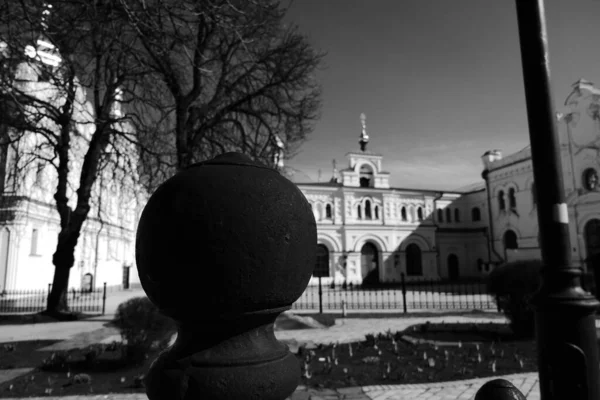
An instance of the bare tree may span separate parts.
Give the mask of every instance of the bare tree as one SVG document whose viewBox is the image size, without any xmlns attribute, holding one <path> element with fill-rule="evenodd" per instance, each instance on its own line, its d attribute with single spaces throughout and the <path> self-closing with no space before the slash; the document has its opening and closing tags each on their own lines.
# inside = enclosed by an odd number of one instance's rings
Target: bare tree
<svg viewBox="0 0 600 400">
<path fill-rule="evenodd" d="M 160 131 L 145 136 L 157 138 L 163 150 L 172 149 L 161 153 L 179 169 L 227 151 L 239 151 L 270 165 L 280 149 L 278 138 L 284 143 L 286 156 L 290 157 L 310 132 L 320 110 L 320 87 L 313 77 L 322 62 L 323 54 L 315 51 L 296 27 L 285 27 L 282 20 L 287 10 L 278 1 L 228 0 L 191 1 L 153 0 L 119 0 L 119 9 L 136 38 L 137 61 L 152 69 L 155 84 L 152 94 L 158 91 L 169 95 L 160 97 L 162 104 L 157 105 L 155 113 Z M 140 132 L 149 124 L 135 128 Z"/>
<path fill-rule="evenodd" d="M 0 89 L 3 102 L 11 112 L 5 123 L 5 142 L 22 145 L 14 152 L 22 161 L 14 173 L 25 173 L 29 164 L 42 162 L 52 167 L 55 185 L 53 197 L 60 222 L 57 246 L 53 256 L 55 270 L 52 288 L 48 301 L 46 314 L 62 317 L 69 311 L 66 296 L 70 270 L 74 264 L 74 254 L 83 225 L 89 214 L 93 197 L 101 195 L 102 189 L 97 184 L 98 176 L 107 173 L 127 191 L 134 192 L 136 188 L 137 158 L 133 149 L 138 146 L 134 132 L 129 128 L 132 117 L 120 109 L 139 85 L 145 83 L 144 72 L 137 68 L 128 47 L 132 36 L 127 34 L 127 28 L 111 9 L 93 0 L 61 1 L 22 0 L 17 2 L 2 0 L 0 4 L 0 36 L 3 65 L 10 67 L 1 74 Z"/>
</svg>

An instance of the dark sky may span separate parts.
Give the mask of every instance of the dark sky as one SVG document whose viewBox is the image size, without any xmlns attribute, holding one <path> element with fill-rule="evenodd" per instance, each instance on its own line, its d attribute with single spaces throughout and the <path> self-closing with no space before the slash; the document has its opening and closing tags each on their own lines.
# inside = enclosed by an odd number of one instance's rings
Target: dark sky
<svg viewBox="0 0 600 400">
<path fill-rule="evenodd" d="M 529 144 L 515 5 L 512 0 L 295 0 L 287 17 L 308 36 L 315 47 L 326 52 L 325 67 L 317 76 L 323 86 L 322 116 L 302 151 L 287 164 L 299 170 L 295 179 L 316 182 L 321 168 L 323 182 L 331 177 L 331 159 L 337 159 L 339 169 L 347 165 L 345 153 L 359 150 L 360 114 L 366 112 L 368 133 L 371 137 L 368 150 L 384 154 L 384 169 L 392 173 L 392 185 L 397 187 L 451 189 L 478 181 L 482 170 L 481 155 L 488 149 L 501 149 L 506 156 Z M 554 104 L 560 108 L 571 91 L 571 85 L 581 77 L 600 84 L 600 0 L 546 0 Z"/>
</svg>

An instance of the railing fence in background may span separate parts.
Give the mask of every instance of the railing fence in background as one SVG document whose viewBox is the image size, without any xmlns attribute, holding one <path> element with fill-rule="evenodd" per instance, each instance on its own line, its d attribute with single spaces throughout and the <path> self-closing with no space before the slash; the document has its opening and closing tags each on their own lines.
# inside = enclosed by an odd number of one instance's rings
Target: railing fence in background
<svg viewBox="0 0 600 400">
<path fill-rule="evenodd" d="M 402 310 L 405 314 L 410 310 L 430 310 L 434 309 L 453 310 L 496 310 L 500 312 L 497 299 L 487 292 L 486 284 L 483 280 L 461 281 L 449 281 L 430 279 L 408 280 L 402 273 L 401 282 L 393 284 L 383 284 L 377 287 L 351 284 L 335 285 L 327 285 L 321 284 L 308 286 L 304 293 L 293 305 L 294 310 L 317 310 L 321 313 L 325 310 L 392 310 Z"/>
<path fill-rule="evenodd" d="M 46 309 L 47 302 L 52 286 L 50 282 L 47 289 L 20 290 L 4 291 L 0 293 L 0 314 L 23 313 L 29 313 L 42 311 Z M 79 289 L 72 288 L 67 291 L 67 302 L 71 311 L 77 312 L 105 314 L 107 286 L 105 281 L 103 287 L 91 290 Z"/>
</svg>

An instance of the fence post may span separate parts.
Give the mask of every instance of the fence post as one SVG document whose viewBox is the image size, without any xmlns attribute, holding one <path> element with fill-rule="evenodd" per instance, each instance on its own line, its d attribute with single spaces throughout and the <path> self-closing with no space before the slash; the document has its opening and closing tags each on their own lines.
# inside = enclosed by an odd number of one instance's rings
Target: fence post
<svg viewBox="0 0 600 400">
<path fill-rule="evenodd" d="M 345 300 L 341 300 L 342 312 L 342 317 L 345 318 L 346 318 L 347 313 L 346 309 L 346 305 Z"/>
<path fill-rule="evenodd" d="M 315 267 L 317 235 L 316 223 L 308 201 L 297 186 L 276 171 L 238 153 L 226 153 L 211 160 L 191 165 L 164 182 L 150 197 L 139 220 L 136 239 L 136 262 L 141 284 L 149 299 L 163 312 L 177 322 L 178 330 L 176 342 L 153 362 L 145 378 L 148 400 L 179 399 L 207 399 L 218 400 L 241 399 L 284 400 L 292 394 L 300 381 L 301 371 L 298 359 L 274 335 L 273 326 L 277 317 L 292 306 L 305 290 Z M 209 232 L 206 240 L 197 241 L 197 231 Z M 192 268 L 199 263 L 219 268 Z M 176 253 L 177 263 L 172 262 Z"/>
<path fill-rule="evenodd" d="M 404 313 L 407 313 L 406 293 L 405 276 L 405 275 L 403 271 L 401 274 L 401 283 L 402 291 L 403 305 L 403 309 Z"/>
<path fill-rule="evenodd" d="M 319 313 L 321 314 L 323 313 L 322 294 L 322 286 L 321 277 L 319 274 L 318 279 L 318 288 L 319 306 Z"/>
<path fill-rule="evenodd" d="M 102 315 L 105 315 L 106 296 L 106 292 L 107 284 L 105 281 L 103 284 L 103 294 L 102 311 Z"/>
<path fill-rule="evenodd" d="M 48 286 L 48 293 L 46 301 L 47 302 L 46 304 L 46 308 L 49 301 L 50 294 L 52 285 L 52 283 L 49 283 Z"/>
<path fill-rule="evenodd" d="M 485 383 L 477 392 L 474 400 L 526 400 L 526 396 L 510 382 L 503 379 L 495 379 Z"/>
</svg>

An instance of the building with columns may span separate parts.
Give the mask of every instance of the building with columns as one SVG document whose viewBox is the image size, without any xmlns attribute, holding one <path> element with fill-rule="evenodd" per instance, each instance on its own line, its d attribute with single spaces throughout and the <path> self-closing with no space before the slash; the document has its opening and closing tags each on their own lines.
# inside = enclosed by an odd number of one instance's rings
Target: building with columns
<svg viewBox="0 0 600 400">
<path fill-rule="evenodd" d="M 485 275 L 498 264 L 520 260 L 541 259 L 535 190 L 530 147 L 503 157 L 501 150 L 489 150 L 483 156 L 482 182 L 454 191 L 425 190 L 389 187 L 390 172 L 385 171 L 383 156 L 366 150 L 369 140 L 364 119 L 360 142 L 361 151 L 347 153 L 347 168 L 338 172 L 334 163 L 333 176 L 328 183 L 297 183 L 313 208 L 318 228 L 316 273 L 336 282 L 397 282 L 403 272 L 408 279 L 423 277 L 438 279 L 453 279 Z M 556 115 L 560 143 L 563 178 L 567 207 L 564 211 L 569 219 L 573 263 L 595 278 L 596 286 L 600 288 L 600 189 L 598 185 L 598 172 L 600 168 L 600 90 L 588 81 L 581 79 L 575 83 L 562 108 Z"/>
<path fill-rule="evenodd" d="M 593 276 L 600 287 L 600 216 L 600 189 L 598 185 L 598 172 L 600 168 L 600 90 L 587 80 L 581 79 L 573 84 L 571 93 L 567 97 L 563 108 L 556 113 L 557 128 L 560 142 L 563 179 L 567 208 L 564 212 L 568 215 L 573 264 L 580 267 Z M 491 216 L 490 230 L 493 253 L 496 260 L 541 259 L 536 204 L 535 184 L 533 174 L 530 147 L 503 158 L 499 150 L 488 151 L 483 157 L 484 167 L 483 176 L 490 194 L 488 200 Z"/>
<path fill-rule="evenodd" d="M 484 184 L 474 185 L 461 191 L 452 192 L 390 187 L 390 172 L 385 171 L 383 156 L 367 150 L 368 139 L 365 116 L 361 115 L 363 127 L 360 140 L 360 150 L 346 154 L 347 167 L 338 172 L 334 161 L 333 176 L 329 182 L 317 183 L 296 183 L 311 204 L 318 227 L 317 260 L 314 276 L 321 275 L 327 283 L 333 280 L 338 284 L 345 281 L 355 283 L 400 282 L 402 272 L 409 279 L 428 277 L 433 278 L 456 279 L 463 277 L 480 276 L 488 272 L 487 217 Z"/>
</svg>

